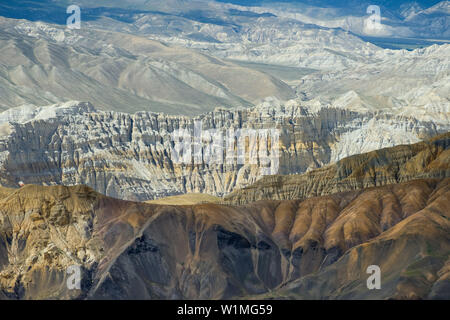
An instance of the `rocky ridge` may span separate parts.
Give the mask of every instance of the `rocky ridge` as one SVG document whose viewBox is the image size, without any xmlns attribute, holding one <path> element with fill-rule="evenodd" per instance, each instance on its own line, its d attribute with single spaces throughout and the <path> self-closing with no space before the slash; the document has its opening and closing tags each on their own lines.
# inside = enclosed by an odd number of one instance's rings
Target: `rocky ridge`
<svg viewBox="0 0 450 320">
<path fill-rule="evenodd" d="M 443 115 L 439 113 L 431 114 L 429 119 L 423 119 L 421 114 L 397 114 L 389 109 L 383 110 L 349 110 L 326 104 L 310 104 L 297 100 L 282 102 L 275 99 L 270 99 L 249 110 L 219 110 L 193 118 L 144 112 L 140 112 L 133 115 L 123 113 L 98 111 L 89 103 L 71 102 L 41 108 L 28 106 L 8 110 L 0 115 L 0 183 L 6 187 L 16 187 L 20 180 L 27 184 L 61 185 L 74 185 L 85 184 L 106 195 L 129 200 L 149 200 L 166 196 L 188 193 L 205 193 L 220 196 L 251 184 L 261 178 L 260 165 L 248 164 L 237 164 L 236 158 L 232 164 L 213 164 L 203 161 L 199 164 L 178 164 L 172 158 L 171 149 L 173 145 L 171 134 L 179 128 L 193 130 L 194 121 L 201 121 L 204 129 L 216 129 L 227 130 L 232 128 L 277 129 L 280 133 L 280 153 L 278 174 L 301 173 L 324 166 L 348 156 L 395 145 L 414 143 L 449 130 L 449 124 L 440 120 Z M 351 138 L 352 134 L 358 136 L 357 140 Z"/>
<path fill-rule="evenodd" d="M 336 163 L 309 172 L 302 175 L 288 175 L 266 176 L 255 183 L 242 189 L 236 190 L 224 198 L 225 203 L 243 204 L 266 199 L 286 200 L 301 199 L 347 191 L 400 183 L 416 179 L 431 178 L 443 178 L 450 177 L 450 133 L 446 133 L 430 140 L 411 145 L 404 145 L 378 150 L 363 154 L 355 155 L 341 160 Z"/>
</svg>

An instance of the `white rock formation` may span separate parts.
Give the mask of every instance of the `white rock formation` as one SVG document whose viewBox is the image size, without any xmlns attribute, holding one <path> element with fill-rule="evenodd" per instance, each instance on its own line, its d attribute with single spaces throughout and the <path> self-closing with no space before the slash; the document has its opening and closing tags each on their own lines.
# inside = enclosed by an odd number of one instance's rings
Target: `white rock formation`
<svg viewBox="0 0 450 320">
<path fill-rule="evenodd" d="M 280 174 L 299 173 L 328 164 L 350 155 L 396 145 L 414 142 L 449 130 L 450 124 L 420 119 L 423 114 L 402 114 L 401 110 L 352 111 L 327 105 L 306 105 L 301 101 L 282 102 L 276 99 L 267 99 L 264 103 L 252 109 L 244 110 L 219 110 L 194 118 L 142 112 L 132 115 L 123 113 L 96 111 L 90 104 L 73 102 L 45 107 L 19 107 L 0 114 L 0 172 L 0 183 L 6 186 L 16 186 L 19 181 L 37 184 L 63 184 L 67 185 L 86 184 L 105 194 L 119 198 L 145 200 L 188 192 L 204 192 L 216 195 L 222 195 L 260 179 L 259 166 L 247 164 L 177 164 L 172 157 L 171 148 L 172 144 L 171 133 L 178 128 L 193 129 L 194 120 L 201 120 L 204 129 L 215 128 L 226 130 L 232 128 L 276 128 L 280 130 Z"/>
</svg>

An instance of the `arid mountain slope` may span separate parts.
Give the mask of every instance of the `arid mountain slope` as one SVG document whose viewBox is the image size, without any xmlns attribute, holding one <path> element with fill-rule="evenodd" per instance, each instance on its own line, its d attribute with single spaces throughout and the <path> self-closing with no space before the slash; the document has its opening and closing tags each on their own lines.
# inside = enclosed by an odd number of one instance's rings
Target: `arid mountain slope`
<svg viewBox="0 0 450 320">
<path fill-rule="evenodd" d="M 129 202 L 105 197 L 86 187 L 50 187 L 28 186 L 4 195 L 0 202 L 0 295 L 13 299 L 75 298 L 156 299 L 188 298 L 291 297 L 314 298 L 450 298 L 448 264 L 450 249 L 450 222 L 449 218 L 450 180 L 426 179 L 400 184 L 332 195 L 300 201 L 262 201 L 244 206 L 227 206 L 212 204 L 189 206 L 171 206 Z M 370 265 L 380 265 L 382 272 L 382 290 L 366 289 L 366 268 Z M 72 265 L 82 265 L 82 290 L 68 290 L 66 269 Z"/>
<path fill-rule="evenodd" d="M 446 133 L 430 140 L 410 145 L 404 145 L 378 150 L 363 154 L 355 155 L 341 160 L 334 164 L 308 172 L 302 175 L 272 176 L 266 176 L 255 183 L 242 189 L 236 190 L 224 198 L 226 203 L 242 204 L 265 199 L 285 200 L 290 199 L 303 199 L 311 197 L 331 194 L 340 192 L 399 183 L 422 178 L 441 178 L 450 177 L 450 133 Z"/>
<path fill-rule="evenodd" d="M 132 113 L 145 110 L 170 114 L 194 115 L 213 110 L 217 107 L 247 107 L 253 105 L 268 96 L 275 96 L 281 99 L 294 98 L 295 92 L 287 84 L 264 73 L 221 60 L 186 48 L 171 46 L 134 35 L 103 31 L 87 28 L 72 30 L 62 26 L 11 19 L 0 17 L 0 110 L 25 104 L 43 105 L 73 100 L 90 101 L 102 109 L 112 110 Z"/>
</svg>

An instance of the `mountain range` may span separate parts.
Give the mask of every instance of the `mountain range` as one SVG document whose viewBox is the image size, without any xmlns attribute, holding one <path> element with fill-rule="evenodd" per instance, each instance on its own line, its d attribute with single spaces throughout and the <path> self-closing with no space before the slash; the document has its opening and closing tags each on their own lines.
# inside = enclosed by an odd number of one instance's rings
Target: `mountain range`
<svg viewBox="0 0 450 320">
<path fill-rule="evenodd" d="M 70 100 L 88 100 L 104 109 L 131 112 L 148 110 L 180 114 L 196 114 L 214 109 L 216 107 L 241 107 L 250 106 L 269 95 L 277 96 L 281 99 L 287 99 L 295 96 L 294 90 L 284 83 L 266 74 L 183 48 L 173 48 L 145 38 L 111 32 L 97 31 L 88 29 L 80 32 L 40 23 L 34 23 L 0 18 L 1 37 L 0 42 L 1 53 L 0 64 L 0 105 L 3 109 L 25 104 L 43 105 Z"/>
<path fill-rule="evenodd" d="M 238 27 L 234 23 L 193 22 L 186 18 L 167 14 L 150 13 L 138 15 L 133 23 L 122 23 L 107 17 L 85 22 L 86 27 L 79 30 L 68 29 L 60 25 L 5 18 L 0 18 L 1 37 L 0 108 L 5 109 L 25 104 L 31 104 L 40 106 L 72 100 L 89 101 L 99 108 L 132 113 L 145 110 L 170 114 L 197 115 L 218 108 L 234 108 L 255 106 L 268 97 L 286 100 L 298 97 L 305 100 L 320 99 L 326 103 L 337 103 L 342 107 L 371 104 L 374 108 L 397 108 L 401 106 L 420 107 L 446 114 L 449 107 L 449 44 L 436 45 L 411 51 L 383 49 L 341 29 L 302 23 L 294 19 L 268 15 L 256 18 L 236 15 Z"/>
<path fill-rule="evenodd" d="M 302 173 L 332 163 L 349 156 L 397 145 L 414 143 L 450 131 L 446 113 L 413 113 L 406 108 L 397 110 L 349 110 L 328 105 L 310 104 L 297 100 L 285 102 L 270 99 L 255 107 L 244 110 L 232 110 L 222 109 L 195 117 L 171 116 L 157 113 L 139 112 L 133 115 L 111 111 L 98 111 L 90 103 L 72 102 L 43 107 L 27 105 L 10 109 L 0 114 L 0 182 L 3 186 L 16 187 L 20 181 L 29 184 L 52 185 L 58 184 L 69 185 L 85 184 L 106 195 L 127 200 L 150 200 L 168 196 L 194 192 L 222 196 L 255 182 L 261 178 L 261 165 L 248 162 L 238 164 L 236 156 L 231 163 L 210 163 L 204 156 L 200 163 L 179 163 L 173 156 L 173 133 L 180 129 L 193 131 L 195 122 L 200 121 L 204 130 L 254 129 L 275 128 L 279 133 L 279 169 L 277 173 L 282 175 Z M 207 141 L 201 145 L 206 149 Z"/>
<path fill-rule="evenodd" d="M 42 187 L 27 185 L 18 190 L 2 189 L 0 220 L 0 299 L 229 299 L 233 298 L 320 299 L 448 299 L 450 290 L 449 267 L 450 226 L 448 214 L 449 178 L 416 180 L 405 183 L 348 192 L 304 200 L 262 201 L 242 206 L 203 204 L 183 206 L 161 205 L 130 202 L 105 197 L 86 187 Z M 366 286 L 366 268 L 377 264 L 382 270 L 383 290 L 368 290 Z M 81 290 L 69 290 L 66 284 L 68 277 L 66 270 L 72 265 L 82 266 Z"/>
<path fill-rule="evenodd" d="M 343 300 L 418 299 L 450 300 L 450 27 L 450 1 L 260 0 L 99 0 L 94 2 L 83 0 L 11 0 L 0 2 L 0 300 L 43 299 L 246 299 Z M 79 5 L 81 12 L 80 29 L 67 27 L 68 5 Z M 370 290 L 368 270 L 376 266 L 381 272 L 381 288 Z M 80 270 L 80 288 L 71 288 L 69 283 L 73 269 Z"/>
</svg>

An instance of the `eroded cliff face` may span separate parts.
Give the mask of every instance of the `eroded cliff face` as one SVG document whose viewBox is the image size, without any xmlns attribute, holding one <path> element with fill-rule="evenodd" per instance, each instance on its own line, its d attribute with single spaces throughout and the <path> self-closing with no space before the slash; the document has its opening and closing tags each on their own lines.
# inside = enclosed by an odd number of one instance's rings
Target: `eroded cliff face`
<svg viewBox="0 0 450 320">
<path fill-rule="evenodd" d="M 260 166 L 255 164 L 238 164 L 235 158 L 231 164 L 211 164 L 203 160 L 198 164 L 177 164 L 170 151 L 173 144 L 171 134 L 178 129 L 194 130 L 194 121 L 201 121 L 203 130 L 219 129 L 225 132 L 229 129 L 277 129 L 280 133 L 279 147 L 280 153 L 278 174 L 294 174 L 321 167 L 349 155 L 400 144 L 413 143 L 449 130 L 448 123 L 420 120 L 412 116 L 408 117 L 384 112 L 358 112 L 326 106 L 303 106 L 299 100 L 286 103 L 268 101 L 253 109 L 243 110 L 220 110 L 194 118 L 141 112 L 133 115 L 121 113 L 96 111 L 91 104 L 74 102 L 42 108 L 26 106 L 6 111 L 0 115 L 0 184 L 7 187 L 15 187 L 20 180 L 27 184 L 62 185 L 88 185 L 103 194 L 127 200 L 148 200 L 171 195 L 198 192 L 221 196 L 253 183 L 261 177 Z M 352 134 L 359 136 L 357 140 L 350 139 Z"/>
<path fill-rule="evenodd" d="M 414 179 L 450 177 L 450 132 L 425 141 L 411 145 L 403 145 L 352 156 L 341 160 L 336 163 L 309 172 L 301 175 L 267 176 L 253 184 L 233 192 L 224 198 L 225 203 L 242 204 L 265 199 L 287 200 L 292 199 L 302 199 L 341 192 L 399 183 L 409 181 Z"/>
<path fill-rule="evenodd" d="M 429 179 L 302 200 L 284 201 L 262 201 L 244 206 L 227 206 L 215 204 L 204 204 L 192 206 L 169 206 L 130 202 L 102 196 L 87 187 L 50 187 L 28 186 L 18 190 L 2 190 L 3 197 L 0 201 L 0 295 L 12 299 L 37 299 L 52 298 L 75 299 L 105 298 L 124 299 L 216 299 L 246 297 L 321 298 L 450 298 L 448 261 L 450 250 L 450 226 L 449 219 L 450 179 Z M 379 264 L 382 272 L 382 290 L 368 290 L 366 267 Z M 80 265 L 82 270 L 81 290 L 69 290 L 66 284 L 69 276 L 66 272 L 70 265 Z"/>
</svg>

